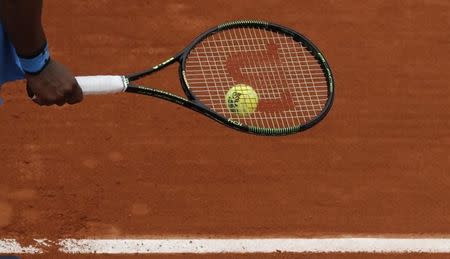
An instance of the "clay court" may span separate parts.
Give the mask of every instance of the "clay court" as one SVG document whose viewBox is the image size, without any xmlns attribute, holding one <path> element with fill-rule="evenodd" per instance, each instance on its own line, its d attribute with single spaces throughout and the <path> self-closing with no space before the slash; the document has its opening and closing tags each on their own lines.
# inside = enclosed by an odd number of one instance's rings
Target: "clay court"
<svg viewBox="0 0 450 259">
<path fill-rule="evenodd" d="M 27 98 L 24 81 L 6 84 L 0 92 L 4 102 L 0 109 L 0 239 L 15 239 L 23 245 L 34 244 L 32 239 L 137 238 L 181 238 L 185 237 L 230 238 L 288 237 L 293 238 L 353 236 L 412 237 L 448 237 L 450 233 L 450 108 L 450 72 L 450 2 L 442 0 L 414 1 L 377 1 L 335 0 L 309 1 L 248 0 L 240 2 L 195 0 L 146 1 L 142 0 L 65 1 L 47 0 L 45 4 L 44 21 L 52 55 L 78 75 L 131 73 L 157 64 L 182 49 L 201 32 L 226 21 L 249 18 L 267 20 L 293 28 L 314 41 L 327 57 L 336 80 L 336 95 L 332 110 L 325 120 L 306 132 L 284 137 L 261 137 L 234 131 L 185 108 L 154 98 L 129 94 L 89 96 L 79 105 L 58 107 L 38 107 Z M 25 258 L 368 258 L 449 258 L 450 254 L 306 254 L 299 253 L 195 255 L 65 255 L 51 248 L 42 255 L 20 255 Z M 181 94 L 176 65 L 145 80 L 146 84 Z"/>
</svg>

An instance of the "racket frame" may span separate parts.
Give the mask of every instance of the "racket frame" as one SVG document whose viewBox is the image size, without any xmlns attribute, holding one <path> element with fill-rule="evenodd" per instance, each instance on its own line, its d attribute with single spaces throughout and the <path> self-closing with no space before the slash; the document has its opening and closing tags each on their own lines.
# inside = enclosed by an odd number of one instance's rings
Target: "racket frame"
<svg viewBox="0 0 450 259">
<path fill-rule="evenodd" d="M 328 113 L 332 106 L 334 98 L 334 79 L 329 65 L 321 51 L 308 39 L 303 35 L 284 26 L 264 21 L 250 20 L 242 20 L 225 23 L 210 29 L 200 35 L 196 38 L 186 47 L 176 55 L 157 65 L 147 70 L 125 76 L 125 80 L 127 84 L 125 92 L 133 93 L 151 96 L 166 100 L 183 106 L 205 115 L 216 121 L 234 129 L 248 133 L 267 136 L 276 136 L 287 135 L 303 131 L 310 128 L 320 122 Z M 206 38 L 220 31 L 235 28 L 237 27 L 242 28 L 261 28 L 277 32 L 281 32 L 290 36 L 296 41 L 301 43 L 318 60 L 327 80 L 328 90 L 328 97 L 324 107 L 320 114 L 319 114 L 305 124 L 286 128 L 262 128 L 243 124 L 238 121 L 225 117 L 217 113 L 199 101 L 191 91 L 185 77 L 186 60 L 191 51 L 202 41 Z M 179 77 L 182 88 L 186 96 L 186 98 L 158 89 L 134 84 L 132 82 L 156 72 L 176 62 L 179 62 Z"/>
</svg>

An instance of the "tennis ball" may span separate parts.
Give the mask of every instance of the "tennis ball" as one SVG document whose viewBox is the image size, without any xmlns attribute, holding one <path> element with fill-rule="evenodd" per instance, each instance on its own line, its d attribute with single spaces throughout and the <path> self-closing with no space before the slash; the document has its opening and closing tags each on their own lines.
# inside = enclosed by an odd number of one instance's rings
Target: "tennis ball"
<svg viewBox="0 0 450 259">
<path fill-rule="evenodd" d="M 230 88 L 225 97 L 226 104 L 230 112 L 235 113 L 238 115 L 243 117 L 251 115 L 256 110 L 258 103 L 259 98 L 257 94 L 251 86 L 244 84 L 237 84 Z"/>
</svg>

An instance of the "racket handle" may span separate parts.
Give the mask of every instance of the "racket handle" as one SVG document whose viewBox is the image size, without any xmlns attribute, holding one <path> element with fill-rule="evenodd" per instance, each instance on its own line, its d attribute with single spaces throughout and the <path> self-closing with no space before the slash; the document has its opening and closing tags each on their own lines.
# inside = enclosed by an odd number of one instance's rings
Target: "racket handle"
<svg viewBox="0 0 450 259">
<path fill-rule="evenodd" d="M 81 88 L 84 95 L 96 95 L 111 94 L 115 93 L 124 92 L 128 85 L 128 80 L 123 76 L 115 76 L 108 75 L 104 76 L 79 76 L 75 77 L 78 83 Z"/>
</svg>

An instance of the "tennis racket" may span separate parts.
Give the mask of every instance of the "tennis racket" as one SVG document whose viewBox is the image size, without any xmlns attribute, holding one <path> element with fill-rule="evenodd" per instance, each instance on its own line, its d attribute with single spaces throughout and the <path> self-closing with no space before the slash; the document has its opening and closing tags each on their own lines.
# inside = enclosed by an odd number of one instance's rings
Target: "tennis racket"
<svg viewBox="0 0 450 259">
<path fill-rule="evenodd" d="M 334 83 L 331 70 L 321 51 L 309 40 L 302 35 L 286 27 L 264 21 L 245 20 L 229 22 L 215 27 L 205 32 L 198 37 L 182 51 L 158 65 L 144 71 L 124 76 L 84 76 L 76 78 L 84 94 L 87 95 L 126 92 L 157 97 L 183 106 L 205 115 L 214 120 L 234 129 L 249 133 L 268 136 L 293 134 L 312 127 L 322 120 L 330 110 L 334 95 Z M 141 86 L 133 82 L 167 67 L 175 62 L 179 62 L 179 78 L 186 97 L 178 96 L 163 90 Z"/>
</svg>

